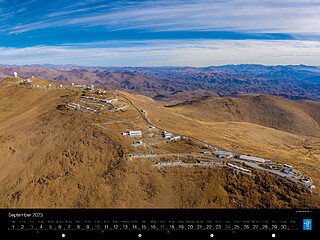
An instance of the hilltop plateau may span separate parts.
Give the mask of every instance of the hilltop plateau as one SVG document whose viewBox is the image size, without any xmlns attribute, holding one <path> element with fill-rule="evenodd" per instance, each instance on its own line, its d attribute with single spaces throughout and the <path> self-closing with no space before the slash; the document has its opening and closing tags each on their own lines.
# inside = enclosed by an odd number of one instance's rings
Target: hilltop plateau
<svg viewBox="0 0 320 240">
<path fill-rule="evenodd" d="M 111 89 L 94 89 L 66 85 L 60 86 L 38 78 L 31 78 L 32 83 L 20 78 L 6 78 L 0 84 L 0 156 L 0 206 L 4 208 L 13 207 L 86 208 L 97 207 L 164 208 L 314 208 L 320 206 L 316 193 L 312 193 L 304 186 L 265 172 L 252 169 L 252 174 L 243 174 L 224 166 L 220 167 L 202 166 L 198 164 L 203 157 L 200 151 L 214 151 L 211 147 L 191 137 L 197 137 L 213 144 L 229 147 L 233 149 L 267 157 L 276 157 L 298 165 L 293 166 L 313 180 L 315 185 L 319 185 L 319 181 L 313 169 L 318 169 L 319 156 L 318 137 L 303 128 L 291 133 L 287 132 L 292 129 L 281 130 L 281 119 L 277 130 L 262 121 L 250 121 L 251 115 L 244 117 L 248 111 L 258 107 L 252 99 L 239 101 L 243 115 L 235 115 L 222 108 L 221 113 L 227 119 L 211 118 L 210 112 L 202 118 L 188 115 L 192 107 L 199 108 L 199 116 L 205 113 L 206 105 L 218 106 L 214 99 L 181 104 L 174 107 L 164 107 L 156 100 Z M 308 124 L 312 123 L 311 116 L 318 119 L 318 115 L 311 115 L 312 110 L 318 103 L 293 101 L 290 107 L 299 109 L 298 116 L 294 121 L 304 120 Z M 163 131 L 159 128 L 190 136 L 174 141 L 163 139 Z M 284 104 L 282 98 L 260 97 L 262 106 Z M 155 161 L 169 161 L 177 157 L 181 163 L 173 167 L 158 167 Z M 139 137 L 127 136 L 121 134 L 133 130 L 143 132 Z M 134 158 L 134 154 L 152 154 L 150 159 Z M 101 100 L 115 98 L 116 102 L 102 104 Z M 150 128 L 146 118 L 158 128 Z M 140 146 L 133 142 L 139 140 L 144 143 Z M 159 156 L 157 160 L 153 159 L 155 155 Z"/>
</svg>

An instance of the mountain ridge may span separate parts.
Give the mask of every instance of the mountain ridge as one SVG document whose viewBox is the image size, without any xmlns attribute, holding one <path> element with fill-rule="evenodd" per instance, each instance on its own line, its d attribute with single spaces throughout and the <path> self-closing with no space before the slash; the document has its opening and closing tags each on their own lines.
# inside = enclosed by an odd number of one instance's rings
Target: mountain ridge
<svg viewBox="0 0 320 240">
<path fill-rule="evenodd" d="M 18 72 L 21 76 L 26 78 L 34 75 L 37 77 L 44 78 L 57 83 L 94 84 L 99 87 L 108 87 L 133 93 L 140 94 L 163 101 L 177 103 L 192 99 L 203 97 L 230 97 L 249 96 L 255 94 L 265 94 L 285 97 L 292 100 L 307 99 L 315 101 L 320 101 L 320 67 L 300 65 L 272 66 L 245 64 L 242 65 L 209 66 L 205 68 L 183 67 L 156 67 L 152 68 L 140 67 L 124 67 L 120 68 L 114 67 L 90 67 L 56 66 L 56 69 L 52 68 L 36 67 L 0 67 L 0 78 L 12 76 L 14 71 Z"/>
</svg>

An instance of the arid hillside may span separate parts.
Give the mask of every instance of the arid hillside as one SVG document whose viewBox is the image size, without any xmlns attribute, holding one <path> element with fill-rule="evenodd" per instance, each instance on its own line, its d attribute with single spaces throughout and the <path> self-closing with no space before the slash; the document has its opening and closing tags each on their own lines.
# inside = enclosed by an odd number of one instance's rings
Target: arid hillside
<svg viewBox="0 0 320 240">
<path fill-rule="evenodd" d="M 69 207 L 106 206 L 110 204 L 106 200 L 103 204 L 97 200 L 108 194 L 106 189 L 102 186 L 104 182 L 102 176 L 105 171 L 118 163 L 125 151 L 126 147 L 116 136 L 111 137 L 92 126 L 95 116 L 65 109 L 66 102 L 71 101 L 78 97 L 81 92 L 64 89 L 45 89 L 29 88 L 15 84 L 16 79 L 12 78 L 2 81 L 0 97 L 2 101 L 0 115 L 1 122 L 0 131 L 1 146 L 0 151 L 1 155 L 0 172 L 1 192 L 0 197 L 1 207 Z"/>
<path fill-rule="evenodd" d="M 185 102 L 180 104 L 168 106 L 174 110 L 177 113 L 199 120 L 209 122 L 220 122 L 231 121 L 248 122 L 289 132 L 309 136 L 320 136 L 320 103 L 306 100 L 293 101 L 280 97 L 265 95 L 258 95 L 260 96 L 236 98 L 215 98 L 199 99 Z"/>
<path fill-rule="evenodd" d="M 144 96 L 135 95 L 124 93 L 130 97 L 137 107 L 144 109 L 147 117 L 152 124 L 172 132 L 195 137 L 213 145 L 222 146 L 247 154 L 264 157 L 284 160 L 285 162 L 294 164 L 299 170 L 303 171 L 313 178 L 316 185 L 320 184 L 320 164 L 320 141 L 319 134 L 316 132 L 319 127 L 319 117 L 318 102 L 306 101 L 295 101 L 284 99 L 279 97 L 261 96 L 235 99 L 231 98 L 211 98 L 204 100 L 197 100 L 170 107 L 161 106 L 158 102 Z"/>
<path fill-rule="evenodd" d="M 303 185 L 290 183 L 286 180 L 263 172 L 255 171 L 253 176 L 239 174 L 224 168 L 203 168 L 199 167 L 187 168 L 178 167 L 159 169 L 151 167 L 154 163 L 142 160 L 128 161 L 127 157 L 133 153 L 159 153 L 186 151 L 203 151 L 206 147 L 192 141 L 182 140 L 176 143 L 162 141 L 161 137 L 159 143 L 140 149 L 135 149 L 132 144 L 135 138 L 121 135 L 122 132 L 140 129 L 143 133 L 144 138 L 161 135 L 159 131 L 150 129 L 133 105 L 146 109 L 148 118 L 155 124 L 173 131 L 187 132 L 192 135 L 230 147 L 240 146 L 242 136 L 233 141 L 225 137 L 229 134 L 241 134 L 245 127 L 252 136 L 247 136 L 248 143 L 243 146 L 256 154 L 261 153 L 256 147 L 263 141 L 270 149 L 265 154 L 272 152 L 280 158 L 285 157 L 284 142 L 288 148 L 293 147 L 303 139 L 298 136 L 278 130 L 271 131 L 261 126 L 250 130 L 251 124 L 243 123 L 242 127 L 229 125 L 232 129 L 227 130 L 227 126 L 220 122 L 207 123 L 175 113 L 173 109 L 163 107 L 155 101 L 146 97 L 122 93 L 117 96 L 119 104 L 127 104 L 128 108 L 124 111 L 102 110 L 98 115 L 85 110 L 75 110 L 67 106 L 69 102 L 84 104 L 81 95 L 100 96 L 96 93 L 69 86 L 59 87 L 53 84 L 48 88 L 49 81 L 33 78 L 32 83 L 18 84 L 25 79 L 7 78 L 0 83 L 0 156 L 0 208 L 16 207 L 73 208 L 114 208 L 261 208 L 312 208 L 320 206 L 318 195 L 310 193 Z M 266 137 L 278 134 L 267 141 L 259 140 L 257 145 L 252 144 L 255 129 L 259 129 L 260 133 L 270 133 Z M 313 168 L 318 164 L 316 159 L 308 163 L 309 156 L 300 161 Z M 306 172 L 301 166 L 300 170 L 304 172 L 318 183 L 311 170 Z M 106 98 L 114 94 L 113 90 L 106 90 Z M 319 158 L 315 151 L 309 148 L 310 153 Z M 35 83 L 40 87 L 31 87 Z M 211 134 L 203 134 L 209 130 Z M 310 146 L 311 142 L 305 145 Z"/>
</svg>

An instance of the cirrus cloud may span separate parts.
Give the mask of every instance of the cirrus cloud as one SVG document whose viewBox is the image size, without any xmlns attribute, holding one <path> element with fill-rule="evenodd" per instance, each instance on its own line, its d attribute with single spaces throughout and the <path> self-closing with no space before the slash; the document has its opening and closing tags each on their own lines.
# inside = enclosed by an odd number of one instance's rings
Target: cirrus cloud
<svg viewBox="0 0 320 240">
<path fill-rule="evenodd" d="M 124 41 L 120 42 L 116 41 L 80 44 L 74 45 L 73 44 L 58 46 L 37 46 L 26 48 L 0 48 L 0 64 L 41 64 L 45 63 L 60 64 L 73 64 L 93 66 L 196 66 L 202 66 L 232 64 L 251 63 L 259 63 L 268 65 L 287 64 L 306 64 L 313 65 L 320 62 L 320 43 L 315 41 L 299 41 L 289 40 L 285 41 L 263 40 L 193 40 L 186 41 L 168 40 L 160 41 L 151 40 L 147 41 Z"/>
</svg>

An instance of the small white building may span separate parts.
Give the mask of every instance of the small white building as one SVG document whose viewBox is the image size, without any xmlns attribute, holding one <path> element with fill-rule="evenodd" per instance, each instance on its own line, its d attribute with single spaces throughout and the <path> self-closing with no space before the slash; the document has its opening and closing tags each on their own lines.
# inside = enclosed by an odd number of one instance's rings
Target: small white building
<svg viewBox="0 0 320 240">
<path fill-rule="evenodd" d="M 67 103 L 70 105 L 74 105 L 76 107 L 80 107 L 80 104 L 69 102 Z"/>
<path fill-rule="evenodd" d="M 180 136 L 175 136 L 173 137 L 172 137 L 168 140 L 178 140 L 182 137 Z"/>
<path fill-rule="evenodd" d="M 61 84 L 58 86 L 61 88 L 64 86 Z"/>
<path fill-rule="evenodd" d="M 14 77 L 18 77 L 18 76 L 17 72 L 14 72 Z"/>
<path fill-rule="evenodd" d="M 125 104 L 117 108 L 115 109 L 117 110 L 123 110 L 127 108 L 128 106 Z"/>
<path fill-rule="evenodd" d="M 205 152 L 201 152 L 201 154 L 207 155 L 211 155 L 211 152 L 209 151 L 203 151 Z"/>
<path fill-rule="evenodd" d="M 141 131 L 128 131 L 130 132 L 125 132 L 121 134 L 123 135 L 138 136 L 140 136 L 142 135 Z"/>
<path fill-rule="evenodd" d="M 97 112 L 97 110 L 90 108 L 88 108 L 88 110 L 93 112 Z"/>
<path fill-rule="evenodd" d="M 29 79 L 27 79 L 26 82 L 28 83 L 33 82 Z"/>
<path fill-rule="evenodd" d="M 102 102 L 106 103 L 110 103 L 117 102 L 117 98 L 112 98 L 114 99 L 105 99 L 99 100 Z"/>
<path fill-rule="evenodd" d="M 69 107 L 71 107 L 75 109 L 78 108 L 76 106 L 69 104 L 66 105 Z"/>
<path fill-rule="evenodd" d="M 129 131 L 129 135 L 132 136 L 141 136 L 142 135 L 141 131 Z"/>
<path fill-rule="evenodd" d="M 94 90 L 94 85 L 91 85 L 91 90 Z"/>
<path fill-rule="evenodd" d="M 52 87 L 51 83 L 50 85 L 49 83 L 48 87 Z"/>
<path fill-rule="evenodd" d="M 172 137 L 172 133 L 165 131 L 163 132 L 165 140 L 167 138 L 171 138 Z"/>
<path fill-rule="evenodd" d="M 311 190 L 313 190 L 315 187 L 315 185 L 310 185 L 308 188 Z"/>
</svg>

